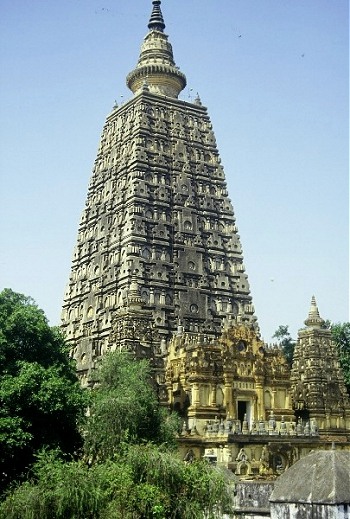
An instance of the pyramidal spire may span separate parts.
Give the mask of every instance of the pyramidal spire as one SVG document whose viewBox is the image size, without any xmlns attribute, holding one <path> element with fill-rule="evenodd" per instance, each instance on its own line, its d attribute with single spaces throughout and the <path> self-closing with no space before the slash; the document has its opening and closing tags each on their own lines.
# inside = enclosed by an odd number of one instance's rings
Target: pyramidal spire
<svg viewBox="0 0 350 519">
<path fill-rule="evenodd" d="M 161 1 L 159 0 L 153 0 L 153 8 L 148 27 L 151 30 L 156 30 L 162 32 L 164 31 L 165 27 L 165 25 L 160 5 L 161 5 Z"/>
<path fill-rule="evenodd" d="M 312 296 L 310 309 L 309 312 L 308 317 L 305 321 L 306 326 L 313 328 L 320 328 L 324 323 L 324 321 L 320 316 L 318 308 L 316 301 L 315 296 Z"/>
<path fill-rule="evenodd" d="M 158 94 L 169 97 L 177 98 L 179 94 L 186 86 L 186 77 L 178 68 L 175 63 L 171 44 L 168 41 L 168 36 L 164 33 L 165 25 L 160 5 L 161 0 L 153 0 L 153 8 L 148 26 L 149 30 L 142 45 L 139 59 L 136 68 L 129 73 L 126 79 L 127 85 L 136 96 L 145 91 L 143 87 L 146 80 L 148 87 L 148 91 L 154 94 Z"/>
<path fill-rule="evenodd" d="M 150 334 L 149 328 L 153 323 L 163 345 L 179 332 L 198 334 L 199 340 L 206 343 L 222 335 L 222 321 L 229 315 L 233 324 L 258 330 L 248 279 L 243 262 L 243 254 L 233 209 L 226 187 L 225 176 L 207 109 L 198 103 L 176 100 L 177 96 L 186 83 L 186 78 L 175 65 L 171 46 L 165 33 L 154 28 L 163 28 L 159 2 L 154 2 L 150 25 L 143 42 L 138 63 L 128 77 L 128 83 L 135 97 L 108 115 L 102 133 L 81 221 L 62 313 L 62 326 L 73 350 L 79 372 L 88 380 L 90 365 L 106 351 L 122 342 L 122 347 L 132 349 L 136 331 L 139 337 Z M 177 330 L 178 319 L 183 327 Z"/>
</svg>

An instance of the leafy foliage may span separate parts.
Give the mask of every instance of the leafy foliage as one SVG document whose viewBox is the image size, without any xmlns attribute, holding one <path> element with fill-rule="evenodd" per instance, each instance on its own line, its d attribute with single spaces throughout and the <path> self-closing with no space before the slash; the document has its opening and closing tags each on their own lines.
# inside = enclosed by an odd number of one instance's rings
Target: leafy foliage
<svg viewBox="0 0 350 519">
<path fill-rule="evenodd" d="M 175 438 L 174 432 L 178 423 L 173 417 L 165 416 L 158 403 L 155 390 L 150 382 L 150 369 L 147 362 L 133 360 L 125 353 L 111 353 L 103 359 L 100 371 L 97 375 L 98 384 L 92 392 L 92 399 L 86 429 L 85 457 L 79 461 L 66 461 L 56 453 L 44 452 L 33 467 L 31 479 L 9 493 L 0 507 L 0 519 L 123 519 L 198 519 L 204 517 L 211 519 L 230 506 L 230 492 L 225 474 L 203 461 L 196 461 L 190 464 L 185 463 L 173 449 Z"/>
<path fill-rule="evenodd" d="M 39 457 L 39 461 L 33 467 L 32 473 L 33 479 L 24 483 L 13 492 L 2 505 L 0 509 L 0 517 L 24 519 L 63 517 L 68 518 L 80 517 L 82 518 L 97 517 L 98 509 L 101 499 L 99 492 L 99 488 L 92 479 L 94 474 L 86 465 L 78 461 L 64 462 L 56 453 L 42 453 Z"/>
<path fill-rule="evenodd" d="M 10 481 L 25 474 L 33 461 L 37 452 L 44 447 L 59 448 L 66 452 L 74 452 L 82 442 L 77 422 L 83 417 L 86 399 L 76 377 L 74 367 L 68 357 L 65 341 L 58 330 L 50 327 L 44 314 L 29 297 L 5 289 L 0 294 L 0 439 L 1 443 L 0 458 L 0 488 L 4 489 Z"/>
<path fill-rule="evenodd" d="M 331 325 L 332 336 L 338 348 L 340 365 L 341 365 L 343 371 L 345 383 L 350 396 L 350 322 L 346 322 L 344 323 L 336 323 Z"/>
<path fill-rule="evenodd" d="M 42 455 L 33 470 L 34 480 L 25 483 L 7 497 L 0 508 L 0 519 L 8 519 L 74 519 L 197 519 L 203 517 L 204 511 L 208 519 L 218 517 L 218 513 L 227 510 L 231 505 L 230 493 L 224 474 L 205 462 L 196 462 L 186 465 L 175 453 L 149 445 L 131 445 L 124 454 L 100 464 L 95 464 L 90 467 L 80 461 L 66 462 L 52 453 Z"/>
<path fill-rule="evenodd" d="M 288 325 L 280 325 L 272 337 L 277 339 L 290 367 L 292 366 L 294 350 L 295 349 L 296 341 L 293 340 L 290 334 Z"/>
<path fill-rule="evenodd" d="M 67 364 L 67 355 L 68 351 L 63 341 L 62 336 L 57 328 L 50 327 L 43 311 L 39 309 L 32 298 L 16 293 L 9 289 L 4 289 L 0 294 L 0 375 L 7 374 L 16 374 L 18 370 L 18 364 L 20 361 L 31 362 L 38 362 L 44 367 L 48 367 L 53 364 Z"/>
<path fill-rule="evenodd" d="M 174 415 L 166 416 L 165 410 L 160 409 L 156 393 L 151 383 L 151 371 L 147 361 L 136 361 L 131 359 L 127 353 L 114 352 L 105 356 L 96 377 L 97 388 L 92 393 L 91 404 L 89 412 L 90 415 L 85 432 L 85 449 L 88 459 L 102 461 L 112 457 L 125 443 L 135 443 L 151 441 L 157 443 L 166 443 L 175 446 L 175 433 L 178 427 L 178 418 Z"/>
</svg>

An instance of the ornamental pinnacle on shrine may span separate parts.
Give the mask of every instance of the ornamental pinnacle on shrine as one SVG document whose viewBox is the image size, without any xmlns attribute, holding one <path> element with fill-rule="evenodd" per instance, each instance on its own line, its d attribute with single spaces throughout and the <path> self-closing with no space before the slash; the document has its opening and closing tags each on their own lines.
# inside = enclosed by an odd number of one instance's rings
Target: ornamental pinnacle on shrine
<svg viewBox="0 0 350 519">
<path fill-rule="evenodd" d="M 164 33 L 165 26 L 163 17 L 160 6 L 161 2 L 156 0 L 153 3 L 153 9 L 148 27 L 150 30 L 144 40 L 137 66 L 127 77 L 127 84 L 130 89 L 135 94 L 139 93 L 146 84 L 150 92 L 177 98 L 179 94 L 186 86 L 186 77 L 175 64 L 173 56 L 172 46 L 168 41 L 168 37 Z"/>
<path fill-rule="evenodd" d="M 151 335 L 154 352 L 165 350 L 180 321 L 186 332 L 214 339 L 219 336 L 226 321 L 258 329 L 243 260 L 241 243 L 212 126 L 206 109 L 198 99 L 192 103 L 177 98 L 186 85 L 186 77 L 175 64 L 172 48 L 164 31 L 165 25 L 159 1 L 153 1 L 153 8 L 137 65 L 127 76 L 127 83 L 134 95 L 131 99 L 113 110 L 106 119 L 88 190 L 86 205 L 82 215 L 69 280 L 64 298 L 62 317 L 63 326 L 81 375 L 87 377 L 97 358 L 115 347 L 116 329 L 122 330 L 120 315 L 130 318 L 136 311 L 142 330 L 137 336 L 142 347 L 142 337 Z M 137 304 L 129 305 L 137 285 Z M 153 332 L 144 331 L 148 325 Z M 128 348 L 134 343 L 128 339 Z"/>
</svg>

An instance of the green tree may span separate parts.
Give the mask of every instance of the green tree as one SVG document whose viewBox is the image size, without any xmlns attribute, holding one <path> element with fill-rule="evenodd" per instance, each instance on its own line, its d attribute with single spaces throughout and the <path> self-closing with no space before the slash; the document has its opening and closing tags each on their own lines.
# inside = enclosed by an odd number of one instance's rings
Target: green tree
<svg viewBox="0 0 350 519">
<path fill-rule="evenodd" d="M 73 453 L 81 444 L 81 435 L 79 429 L 79 422 L 83 417 L 87 401 L 77 379 L 73 363 L 69 360 L 67 347 L 61 334 L 57 328 L 50 327 L 44 314 L 30 298 L 6 288 L 0 294 L 0 474 L 0 491 L 14 479 L 23 476 L 34 461 L 36 453 L 44 447 L 59 448 L 66 453 Z"/>
<path fill-rule="evenodd" d="M 293 358 L 294 351 L 296 343 L 292 338 L 290 334 L 288 325 L 280 325 L 272 337 L 277 339 L 280 346 L 285 356 L 290 367 L 292 366 Z"/>
<path fill-rule="evenodd" d="M 0 507 L 0 519 L 188 519 L 217 518 L 225 511 L 230 510 L 232 489 L 228 485 L 226 475 L 218 469 L 203 461 L 186 464 L 172 451 L 163 450 L 151 444 L 132 445 L 122 454 L 116 455 L 115 459 L 89 466 L 81 461 L 65 462 L 53 453 L 44 453 L 33 468 L 33 478 L 20 486 L 10 494 Z"/>
<path fill-rule="evenodd" d="M 96 374 L 96 384 L 93 391 L 85 435 L 85 456 L 79 461 L 66 462 L 54 452 L 40 454 L 28 481 L 9 493 L 0 507 L 0 519 L 6 519 L 120 519 L 197 519 L 218 517 L 219 513 L 230 507 L 230 490 L 226 474 L 203 461 L 195 461 L 189 464 L 184 462 L 173 448 L 177 422 L 163 412 L 158 402 L 155 390 L 151 383 L 151 372 L 147 361 L 135 361 L 126 353 L 110 353 L 102 361 L 100 370 Z"/>
<path fill-rule="evenodd" d="M 343 323 L 337 323 L 331 324 L 331 327 L 330 327 L 333 339 L 337 346 L 339 354 L 339 359 L 343 372 L 345 381 L 349 395 L 350 395 L 350 322 Z"/>
<path fill-rule="evenodd" d="M 151 441 L 158 444 L 166 443 L 170 446 L 176 446 L 175 436 L 180 422 L 175 414 L 170 415 L 160 407 L 156 393 L 152 383 L 151 369 L 147 361 L 137 361 L 132 359 L 128 353 L 113 352 L 105 356 L 99 370 L 95 374 L 95 382 L 97 387 L 92 393 L 89 414 L 85 432 L 85 446 L 86 456 L 91 460 L 105 460 L 112 457 L 125 443 L 137 443 Z"/>
</svg>

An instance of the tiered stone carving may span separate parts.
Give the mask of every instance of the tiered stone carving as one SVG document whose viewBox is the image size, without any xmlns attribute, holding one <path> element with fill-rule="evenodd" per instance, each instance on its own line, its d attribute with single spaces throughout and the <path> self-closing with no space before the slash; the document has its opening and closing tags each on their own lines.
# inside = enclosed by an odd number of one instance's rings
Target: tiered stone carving
<svg viewBox="0 0 350 519">
<path fill-rule="evenodd" d="M 350 428 L 350 402 L 346 389 L 342 372 L 339 363 L 337 350 L 332 338 L 331 331 L 325 327 L 325 321 L 320 317 L 315 298 L 313 296 L 308 317 L 305 321 L 306 328 L 300 330 L 297 344 L 295 349 L 291 376 L 293 408 L 295 409 L 296 415 L 303 419 L 316 419 L 321 429 L 325 431 L 330 430 L 341 432 Z"/>
<path fill-rule="evenodd" d="M 62 319 L 66 335 L 73 345 L 74 356 L 82 373 L 86 373 L 87 365 L 92 363 L 97 352 L 104 352 L 113 343 L 113 323 L 121 308 L 133 276 L 137 281 L 146 310 L 150 311 L 161 340 L 168 340 L 180 321 L 188 332 L 208 334 L 212 339 L 220 334 L 223 320 L 229 316 L 235 323 L 247 323 L 257 329 L 249 286 L 243 262 L 242 250 L 211 123 L 206 110 L 197 98 L 196 103 L 179 102 L 177 95 L 185 84 L 184 75 L 174 66 L 171 47 L 163 33 L 164 23 L 160 10 L 160 2 L 155 1 L 149 26 L 150 30 L 143 45 L 138 65 L 128 77 L 128 83 L 136 95 L 128 102 L 115 110 L 107 117 L 88 190 L 86 205 L 81 220 L 71 273 L 64 300 Z"/>
<path fill-rule="evenodd" d="M 166 363 L 166 374 L 165 379 L 168 392 L 168 400 L 175 409 L 187 419 L 186 430 L 193 434 L 194 426 L 199 435 L 226 434 L 238 432 L 245 434 L 256 431 L 257 435 L 270 414 L 276 413 L 279 420 L 291 417 L 292 411 L 289 403 L 290 373 L 284 356 L 279 348 L 268 348 L 259 338 L 253 329 L 242 325 L 229 327 L 217 341 L 203 334 L 186 333 L 181 326 L 170 343 Z"/>
</svg>

